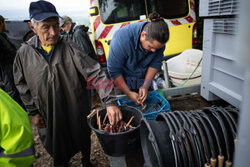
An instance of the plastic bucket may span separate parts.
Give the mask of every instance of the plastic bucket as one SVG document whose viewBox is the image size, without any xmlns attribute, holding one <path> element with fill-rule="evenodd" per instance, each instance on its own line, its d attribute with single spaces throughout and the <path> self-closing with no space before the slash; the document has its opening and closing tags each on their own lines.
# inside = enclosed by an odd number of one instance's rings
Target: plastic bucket
<svg viewBox="0 0 250 167">
<path fill-rule="evenodd" d="M 110 156 L 117 157 L 123 156 L 127 154 L 136 150 L 140 144 L 140 123 L 143 116 L 141 112 L 137 109 L 129 106 L 119 106 L 123 116 L 123 121 L 128 122 L 131 117 L 134 116 L 134 118 L 131 123 L 135 128 L 129 131 L 118 133 L 109 133 L 103 130 L 98 130 L 97 123 L 96 114 L 91 117 L 88 121 L 89 126 L 96 134 L 102 147 L 104 152 L 108 155 Z M 99 115 L 101 116 L 101 122 L 102 122 L 104 118 L 106 113 L 106 109 L 104 109 L 99 111 Z"/>
</svg>

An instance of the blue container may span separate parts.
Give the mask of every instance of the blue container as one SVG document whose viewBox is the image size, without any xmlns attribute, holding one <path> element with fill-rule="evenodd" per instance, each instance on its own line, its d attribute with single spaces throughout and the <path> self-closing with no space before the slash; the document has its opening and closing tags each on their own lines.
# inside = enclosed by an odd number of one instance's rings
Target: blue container
<svg viewBox="0 0 250 167">
<path fill-rule="evenodd" d="M 147 105 L 147 106 L 144 111 L 141 110 L 142 106 L 141 105 L 137 105 L 133 102 L 127 98 L 122 98 L 122 97 L 117 100 L 119 106 L 125 105 L 134 107 L 141 111 L 146 119 L 149 120 L 155 120 L 158 113 L 163 112 L 170 112 L 170 105 L 168 101 L 157 92 L 155 91 L 153 91 L 148 94 L 147 98 L 144 103 Z"/>
</svg>

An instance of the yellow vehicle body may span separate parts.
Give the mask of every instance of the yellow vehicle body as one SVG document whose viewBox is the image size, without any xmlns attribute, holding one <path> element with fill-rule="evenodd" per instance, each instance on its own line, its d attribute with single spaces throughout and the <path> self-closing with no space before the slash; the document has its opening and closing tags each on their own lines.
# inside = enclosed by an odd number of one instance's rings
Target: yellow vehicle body
<svg viewBox="0 0 250 167">
<path fill-rule="evenodd" d="M 183 52 L 184 50 L 192 48 L 192 41 L 193 31 L 193 27 L 195 23 L 195 22 L 187 24 L 181 25 L 180 25 L 172 27 L 169 28 L 170 32 L 170 36 L 169 40 L 166 44 L 166 48 L 164 52 L 164 56 L 172 55 Z"/>
<path fill-rule="evenodd" d="M 193 0 L 186 0 L 188 3 L 188 12 L 185 16 L 177 18 L 167 19 L 164 18 L 165 22 L 168 24 L 170 32 L 170 36 L 169 40 L 166 44 L 166 48 L 164 52 L 164 56 L 175 55 L 180 53 L 187 49 L 189 49 L 193 47 L 194 26 L 196 22 L 194 8 L 194 4 Z M 97 55 L 103 54 L 107 61 L 109 50 L 109 44 L 112 39 L 112 37 L 116 30 L 134 22 L 143 21 L 147 21 L 148 12 L 144 18 L 137 20 L 120 22 L 112 23 L 105 23 L 102 19 L 102 11 L 100 8 L 100 4 L 101 0 L 91 0 L 90 16 L 91 16 L 92 35 L 95 46 L 97 50 Z M 102 51 L 98 50 L 100 45 L 103 49 Z M 97 44 L 95 43 L 99 43 L 98 47 Z"/>
</svg>

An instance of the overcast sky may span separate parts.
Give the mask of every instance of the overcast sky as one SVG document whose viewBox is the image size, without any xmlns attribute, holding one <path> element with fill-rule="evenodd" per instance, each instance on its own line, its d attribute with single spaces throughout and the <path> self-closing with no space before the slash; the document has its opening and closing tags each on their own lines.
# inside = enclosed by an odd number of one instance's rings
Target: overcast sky
<svg viewBox="0 0 250 167">
<path fill-rule="evenodd" d="M 47 0 L 50 2 L 55 5 L 56 8 L 58 12 L 61 16 L 63 15 L 67 15 L 73 18 L 73 20 L 78 21 L 85 21 L 89 19 L 89 13 L 88 15 L 89 7 L 89 0 Z M 0 15 L 2 15 L 6 18 L 10 20 L 20 20 L 29 19 L 29 15 L 28 11 L 30 2 L 36 1 L 34 0 L 0 0 Z"/>
</svg>

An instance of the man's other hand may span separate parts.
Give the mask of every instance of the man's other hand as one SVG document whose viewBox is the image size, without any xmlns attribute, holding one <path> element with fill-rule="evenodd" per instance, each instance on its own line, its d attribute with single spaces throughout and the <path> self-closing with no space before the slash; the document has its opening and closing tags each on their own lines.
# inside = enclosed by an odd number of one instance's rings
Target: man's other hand
<svg viewBox="0 0 250 167">
<path fill-rule="evenodd" d="M 146 99 L 148 94 L 148 89 L 141 87 L 139 90 L 139 97 L 140 101 L 142 101 L 143 104 Z"/>
<path fill-rule="evenodd" d="M 108 116 L 110 123 L 112 126 L 117 124 L 121 119 L 122 121 L 122 114 L 120 110 L 117 106 L 109 106 L 106 108 Z"/>
<path fill-rule="evenodd" d="M 131 101 L 132 101 L 137 105 L 141 104 L 140 103 L 139 97 L 138 93 L 131 91 L 130 91 L 128 95 L 127 93 L 127 95 Z"/>
</svg>

